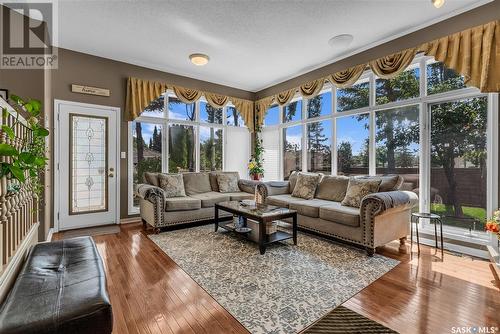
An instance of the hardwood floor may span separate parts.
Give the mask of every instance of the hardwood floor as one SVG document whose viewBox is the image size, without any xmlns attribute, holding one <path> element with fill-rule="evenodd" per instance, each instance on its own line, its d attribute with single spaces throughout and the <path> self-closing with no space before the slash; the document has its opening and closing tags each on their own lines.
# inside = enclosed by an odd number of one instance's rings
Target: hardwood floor
<svg viewBox="0 0 500 334">
<path fill-rule="evenodd" d="M 442 262 L 439 253 L 431 247 L 421 246 L 421 254 L 418 258 L 415 246 L 413 255 L 398 253 L 398 242 L 377 250 L 382 254 L 400 260 L 401 264 L 343 304 L 349 308 L 401 333 L 452 333 L 452 327 L 477 326 L 500 327 L 500 284 L 488 262 L 445 254 Z M 113 307 L 114 321 L 114 333 L 248 333 L 246 329 L 200 287 L 150 240 L 142 229 L 142 224 L 120 225 L 120 233 L 93 237 L 102 256 L 107 274 L 108 289 Z"/>
</svg>

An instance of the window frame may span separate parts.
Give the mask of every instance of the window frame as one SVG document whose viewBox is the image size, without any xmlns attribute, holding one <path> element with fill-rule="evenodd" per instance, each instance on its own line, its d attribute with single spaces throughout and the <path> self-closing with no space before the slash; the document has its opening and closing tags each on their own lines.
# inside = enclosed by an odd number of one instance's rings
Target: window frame
<svg viewBox="0 0 500 334">
<path fill-rule="evenodd" d="M 407 69 L 419 68 L 419 93 L 416 97 L 404 100 L 390 102 L 380 105 L 376 104 L 376 75 L 370 70 L 365 70 L 356 83 L 368 80 L 369 84 L 369 105 L 365 107 L 344 111 L 337 111 L 337 87 L 326 82 L 319 95 L 329 90 L 332 92 L 332 113 L 314 118 L 307 118 L 307 98 L 304 98 L 297 92 L 291 102 L 302 99 L 302 117 L 301 121 L 283 122 L 284 112 L 284 106 L 278 106 L 280 111 L 280 119 L 279 124 L 268 126 L 264 125 L 265 131 L 277 130 L 280 137 L 280 157 L 281 164 L 279 172 L 280 180 L 284 180 L 283 161 L 283 129 L 293 126 L 302 125 L 302 170 L 307 170 L 307 139 L 306 132 L 308 123 L 326 120 L 332 120 L 331 149 L 332 158 L 331 175 L 338 175 L 337 165 L 338 155 L 336 129 L 338 117 L 353 116 L 365 113 L 369 114 L 369 175 L 376 175 L 376 167 L 375 116 L 376 112 L 412 105 L 419 105 L 419 124 L 420 128 L 419 143 L 420 148 L 419 169 L 420 184 L 419 205 L 422 211 L 430 211 L 430 204 L 428 198 L 430 187 L 430 125 L 429 120 L 430 106 L 433 104 L 475 97 L 487 97 L 488 103 L 487 148 L 488 155 L 487 162 L 487 203 L 486 208 L 487 212 L 491 212 L 498 206 L 498 180 L 499 118 L 498 114 L 499 106 L 499 94 L 489 93 L 481 93 L 476 87 L 466 87 L 454 90 L 427 95 L 427 64 L 435 62 L 434 58 L 422 55 L 417 55 Z M 488 238 L 484 232 L 477 239 L 483 242 Z M 453 234 L 453 238 L 458 239 L 465 237 Z M 451 235 L 445 231 L 445 235 Z"/>
<path fill-rule="evenodd" d="M 226 164 L 226 130 L 228 127 L 235 128 L 247 127 L 245 126 L 236 126 L 226 124 L 227 112 L 227 107 L 236 107 L 231 103 L 226 104 L 222 109 L 222 124 L 205 122 L 200 119 L 200 103 L 203 102 L 207 103 L 206 99 L 202 97 L 195 102 L 195 121 L 182 120 L 170 118 L 169 115 L 168 102 L 170 97 L 176 97 L 172 90 L 168 90 L 162 95 L 165 95 L 163 111 L 163 116 L 140 116 L 132 121 L 127 122 L 128 132 L 128 146 L 127 150 L 128 156 L 128 215 L 134 215 L 139 213 L 139 207 L 133 205 L 134 188 L 133 179 L 133 146 L 132 123 L 137 122 L 162 125 L 162 173 L 168 173 L 169 161 L 169 149 L 168 145 L 169 125 L 186 125 L 194 127 L 195 139 L 195 171 L 200 172 L 200 127 L 205 127 L 218 129 L 222 129 L 222 170 L 225 170 Z"/>
</svg>

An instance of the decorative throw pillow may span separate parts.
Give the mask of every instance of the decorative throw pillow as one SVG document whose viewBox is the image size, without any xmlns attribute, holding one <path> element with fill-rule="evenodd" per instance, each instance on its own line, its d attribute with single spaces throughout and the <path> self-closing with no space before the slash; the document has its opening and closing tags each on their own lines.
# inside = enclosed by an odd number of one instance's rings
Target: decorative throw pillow
<svg viewBox="0 0 500 334">
<path fill-rule="evenodd" d="M 162 188 L 164 192 L 164 196 L 167 198 L 178 197 L 184 197 L 186 196 L 182 174 L 158 174 L 160 188 Z"/>
<path fill-rule="evenodd" d="M 222 193 L 239 192 L 238 180 L 238 176 L 234 174 L 218 174 L 217 176 L 217 180 L 219 191 L 220 192 Z"/>
<path fill-rule="evenodd" d="M 147 183 L 154 186 L 159 187 L 159 184 L 158 173 L 146 172 L 144 174 L 144 178 Z"/>
<path fill-rule="evenodd" d="M 321 179 L 322 175 L 318 174 L 298 173 L 298 175 L 296 183 L 291 196 L 307 199 L 313 199 L 318 185 Z"/>
<path fill-rule="evenodd" d="M 368 179 L 372 180 L 376 179 L 380 179 L 381 183 L 378 192 L 382 192 L 395 191 L 400 189 L 403 183 L 404 179 L 399 175 L 384 175 L 382 176 L 357 176 L 356 178 Z"/>
<path fill-rule="evenodd" d="M 315 198 L 333 201 L 340 202 L 344 199 L 347 189 L 349 181 L 349 177 L 343 176 L 324 176 L 318 186 Z"/>
<path fill-rule="evenodd" d="M 377 192 L 379 188 L 381 181 L 380 179 L 366 179 L 350 177 L 347 190 L 345 197 L 341 203 L 341 204 L 345 206 L 349 206 L 359 208 L 362 200 L 366 195 Z"/>
<path fill-rule="evenodd" d="M 289 183 L 289 192 L 292 193 L 295 187 L 297 180 L 298 174 L 301 172 L 296 171 L 292 171 L 290 174 L 288 179 Z"/>
</svg>

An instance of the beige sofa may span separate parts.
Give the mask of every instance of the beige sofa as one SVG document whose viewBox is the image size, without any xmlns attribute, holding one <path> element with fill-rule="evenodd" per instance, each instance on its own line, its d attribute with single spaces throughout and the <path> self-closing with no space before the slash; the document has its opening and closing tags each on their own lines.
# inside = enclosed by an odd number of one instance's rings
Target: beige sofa
<svg viewBox="0 0 500 334">
<path fill-rule="evenodd" d="M 415 193 L 408 191 L 399 191 L 403 180 L 397 175 L 392 176 L 376 177 L 382 179 L 379 192 L 370 194 L 364 197 L 359 208 L 342 205 L 340 202 L 317 198 L 308 200 L 291 196 L 296 182 L 297 174 L 293 173 L 288 181 L 280 182 L 263 182 L 258 187 L 258 191 L 261 197 L 269 204 L 293 209 L 298 211 L 298 222 L 299 228 L 317 233 L 360 246 L 364 247 L 369 255 L 373 255 L 376 247 L 381 246 L 391 241 L 399 239 L 403 248 L 409 229 L 411 210 L 418 202 L 418 198 Z M 325 183 L 329 176 L 322 178 L 316 191 L 317 196 L 319 191 L 339 193 L 347 189 L 329 189 Z"/>
<path fill-rule="evenodd" d="M 170 226 L 214 219 L 214 207 L 215 203 L 232 200 L 254 199 L 255 193 L 255 189 L 258 182 L 249 180 L 240 180 L 237 172 L 212 172 L 208 173 L 202 172 L 196 173 L 183 173 L 183 179 L 186 196 L 166 198 L 163 191 L 159 186 L 158 173 L 145 173 L 146 183 L 137 185 L 135 194 L 139 199 L 141 217 L 144 224 L 148 224 L 154 228 L 156 233 L 160 232 L 160 228 Z M 234 174 L 238 179 L 239 192 L 224 193 L 220 192 L 217 181 L 217 174 Z M 230 216 L 230 213 L 220 212 L 221 217 Z"/>
</svg>

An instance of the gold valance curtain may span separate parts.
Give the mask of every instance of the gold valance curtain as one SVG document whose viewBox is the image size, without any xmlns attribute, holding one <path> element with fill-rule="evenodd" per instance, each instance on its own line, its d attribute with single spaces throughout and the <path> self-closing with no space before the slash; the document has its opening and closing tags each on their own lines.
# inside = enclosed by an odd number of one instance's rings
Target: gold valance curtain
<svg viewBox="0 0 500 334">
<path fill-rule="evenodd" d="M 500 92 L 500 21 L 496 20 L 476 27 L 425 43 L 417 47 L 408 49 L 371 61 L 367 64 L 361 64 L 350 68 L 304 84 L 269 97 L 264 98 L 256 102 L 256 114 L 260 125 L 262 125 L 265 114 L 270 105 L 275 102 L 281 105 L 289 103 L 297 90 L 305 97 L 310 98 L 318 94 L 322 88 L 325 80 L 339 88 L 351 87 L 359 78 L 368 66 L 379 77 L 385 79 L 393 78 L 405 70 L 411 63 L 418 52 L 422 52 L 428 56 L 432 56 L 438 61 L 442 62 L 449 68 L 464 76 L 466 85 L 479 88 L 481 92 Z"/>
<path fill-rule="evenodd" d="M 432 56 L 437 60 L 444 63 L 447 67 L 452 69 L 463 75 L 468 86 L 473 86 L 478 88 L 483 92 L 500 92 L 500 21 L 497 20 L 492 22 L 444 37 L 421 45 L 418 49 L 428 56 Z"/>
<path fill-rule="evenodd" d="M 337 72 L 327 77 L 327 80 L 339 88 L 344 88 L 352 86 L 359 78 L 363 73 L 366 66 L 364 64 L 353 67 L 349 68 L 346 70 Z"/>
<path fill-rule="evenodd" d="M 139 116 L 152 101 L 158 98 L 169 89 L 172 89 L 177 98 L 185 103 L 192 103 L 198 100 L 202 96 L 204 95 L 210 105 L 215 108 L 222 108 L 230 101 L 232 102 L 239 113 L 242 117 L 246 125 L 252 133 L 254 130 L 254 102 L 252 101 L 219 94 L 191 89 L 159 82 L 138 79 L 130 77 L 127 82 L 126 106 L 125 115 L 127 120 L 132 121 Z"/>
<path fill-rule="evenodd" d="M 369 65 L 373 72 L 379 77 L 385 79 L 390 79 L 395 77 L 405 70 L 411 63 L 415 57 L 416 51 L 416 47 L 411 49 L 405 50 L 391 55 L 380 58 L 370 62 Z"/>
<path fill-rule="evenodd" d="M 131 121 L 138 117 L 151 102 L 152 101 L 160 97 L 168 88 L 166 84 L 133 78 L 129 78 L 127 84 L 126 109 L 126 119 Z"/>
</svg>

